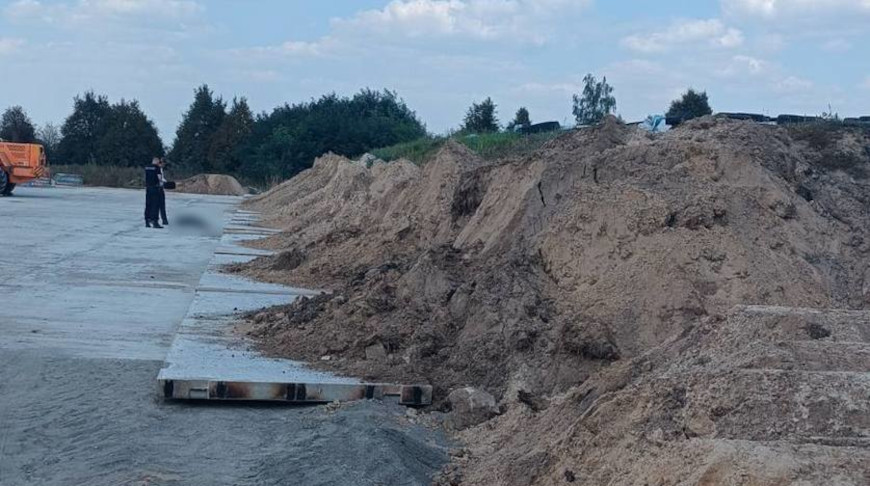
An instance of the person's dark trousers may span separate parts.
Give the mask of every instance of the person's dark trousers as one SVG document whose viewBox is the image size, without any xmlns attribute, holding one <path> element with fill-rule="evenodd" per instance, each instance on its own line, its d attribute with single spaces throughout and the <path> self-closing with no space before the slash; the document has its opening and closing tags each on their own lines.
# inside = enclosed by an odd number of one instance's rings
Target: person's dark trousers
<svg viewBox="0 0 870 486">
<path fill-rule="evenodd" d="M 146 187 L 146 198 L 145 217 L 146 223 L 157 223 L 159 215 L 160 194 L 161 188 L 158 186 Z"/>
<path fill-rule="evenodd" d="M 166 213 L 166 201 L 165 192 L 164 188 L 160 187 L 159 190 L 158 201 L 158 209 L 159 215 L 164 225 L 168 225 L 168 219 Z"/>
</svg>

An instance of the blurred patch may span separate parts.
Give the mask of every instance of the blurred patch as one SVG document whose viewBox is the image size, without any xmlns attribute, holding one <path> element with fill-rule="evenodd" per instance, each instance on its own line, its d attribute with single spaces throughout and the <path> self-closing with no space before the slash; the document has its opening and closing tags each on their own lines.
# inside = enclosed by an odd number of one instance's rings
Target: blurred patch
<svg viewBox="0 0 870 486">
<path fill-rule="evenodd" d="M 175 231 L 185 234 L 192 235 L 215 237 L 221 236 L 222 232 L 220 219 L 214 215 L 210 215 L 204 212 L 182 211 L 172 218 L 171 228 Z"/>
</svg>

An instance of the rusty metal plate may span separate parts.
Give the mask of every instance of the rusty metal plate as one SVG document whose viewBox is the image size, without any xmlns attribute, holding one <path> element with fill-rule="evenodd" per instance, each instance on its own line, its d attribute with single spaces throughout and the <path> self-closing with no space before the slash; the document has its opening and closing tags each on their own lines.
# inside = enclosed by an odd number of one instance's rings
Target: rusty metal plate
<svg viewBox="0 0 870 486">
<path fill-rule="evenodd" d="M 353 384 L 329 383 L 269 383 L 192 380 L 158 380 L 160 391 L 166 399 L 181 400 L 252 401 L 263 401 L 308 404 L 354 401 L 368 399 L 396 399 L 399 404 L 409 406 L 423 406 L 432 404 L 432 387 L 428 385 Z"/>
</svg>

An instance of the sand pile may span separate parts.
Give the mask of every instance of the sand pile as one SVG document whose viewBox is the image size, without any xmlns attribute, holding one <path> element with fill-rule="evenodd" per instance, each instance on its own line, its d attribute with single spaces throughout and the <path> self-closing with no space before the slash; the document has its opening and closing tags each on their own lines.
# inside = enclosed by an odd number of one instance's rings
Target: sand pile
<svg viewBox="0 0 870 486">
<path fill-rule="evenodd" d="M 505 414 L 460 434 L 469 447 L 440 480 L 440 484 L 487 485 L 560 485 L 568 483 L 623 486 L 647 485 L 865 485 L 870 477 L 870 334 L 870 311 L 820 311 L 775 307 L 738 308 L 726 316 L 704 317 L 681 335 L 633 359 L 621 361 L 572 390 L 533 407 L 512 396 L 506 398 Z"/>
<path fill-rule="evenodd" d="M 788 416 L 806 424 L 808 417 L 785 409 L 763 409 L 777 416 L 749 427 L 758 432 L 709 434 L 732 442 L 713 444 L 692 463 L 695 436 L 672 433 L 694 416 L 679 405 L 679 420 L 648 433 L 666 446 L 649 448 L 641 424 L 658 421 L 669 397 L 658 394 L 665 375 L 668 387 L 692 377 L 695 388 L 675 392 L 673 400 L 712 400 L 735 386 L 734 403 L 748 400 L 754 382 L 729 381 L 743 365 L 698 329 L 720 330 L 738 325 L 729 312 L 737 304 L 862 309 L 870 302 L 870 201 L 863 169 L 870 166 L 869 136 L 855 132 L 794 133 L 777 127 L 705 118 L 656 137 L 609 121 L 599 128 L 566 134 L 531 156 L 489 163 L 450 143 L 423 169 L 406 162 L 365 167 L 333 155 L 319 159 L 312 169 L 249 203 L 286 232 L 261 243 L 285 253 L 235 269 L 257 278 L 294 285 L 333 288 L 335 295 L 257 314 L 249 331 L 271 353 L 310 361 L 371 379 L 430 382 L 441 399 L 452 388 L 471 384 L 488 391 L 504 402 L 506 414 L 469 435 L 476 438 L 464 472 L 467 484 L 559 484 L 574 477 L 586 484 L 637 484 L 645 461 L 657 460 L 688 471 L 714 456 L 733 466 L 722 479 L 754 465 L 727 461 L 746 452 L 739 440 L 780 440 L 772 424 Z M 810 374 L 789 377 L 795 387 L 768 389 L 770 402 L 807 403 L 791 391 L 828 393 Z M 624 396 L 596 413 L 621 425 L 600 437 L 583 399 L 617 390 Z M 673 346 L 686 346 L 725 361 L 718 369 L 691 368 Z M 781 470 L 796 471 L 812 457 L 773 448 L 763 453 L 793 461 Z M 555 404 L 533 413 L 515 397 L 519 394 Z M 866 448 L 870 427 L 845 420 Z M 512 434 L 521 435 L 502 451 L 485 449 Z M 662 355 L 652 369 L 639 361 L 652 353 Z M 819 424 L 820 437 L 839 437 L 834 429 Z M 803 436 L 784 436 L 788 447 L 806 442 Z M 737 334 L 746 346 L 760 336 Z M 861 387 L 845 372 L 843 386 Z M 537 422 L 524 419 L 523 413 L 541 414 Z M 720 383 L 708 378 L 720 372 L 728 375 Z M 656 484 L 677 484 L 679 474 Z M 614 372 L 629 375 L 610 385 Z"/>
<path fill-rule="evenodd" d="M 193 177 L 177 182 L 176 192 L 198 194 L 219 195 L 242 196 L 249 193 L 234 177 L 228 175 L 214 174 L 200 174 Z"/>
</svg>

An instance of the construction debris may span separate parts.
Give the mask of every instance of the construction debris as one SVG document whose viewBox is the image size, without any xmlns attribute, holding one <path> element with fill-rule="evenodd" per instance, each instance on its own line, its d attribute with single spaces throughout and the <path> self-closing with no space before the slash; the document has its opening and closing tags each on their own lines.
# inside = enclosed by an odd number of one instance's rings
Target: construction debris
<svg viewBox="0 0 870 486">
<path fill-rule="evenodd" d="M 447 143 L 433 162 L 421 167 L 402 161 L 365 167 L 333 154 L 318 160 L 312 169 L 248 203 L 284 232 L 255 244 L 292 255 L 263 257 L 234 270 L 259 279 L 302 287 L 332 289 L 333 298 L 268 312 L 245 328 L 270 354 L 315 362 L 319 366 L 376 381 L 432 383 L 436 402 L 470 384 L 495 396 L 506 412 L 464 433 L 470 453 L 455 461 L 464 484 L 562 484 L 570 479 L 585 484 L 720 484 L 742 476 L 750 485 L 834 477 L 842 484 L 862 484 L 868 473 L 868 390 L 870 323 L 862 314 L 819 314 L 794 308 L 865 309 L 870 302 L 870 200 L 866 195 L 870 135 L 855 129 L 817 127 L 807 131 L 704 116 L 660 135 L 624 126 L 612 118 L 597 128 L 567 133 L 531 155 L 486 163 L 458 144 Z M 746 304 L 768 307 L 732 310 Z"/>
</svg>

